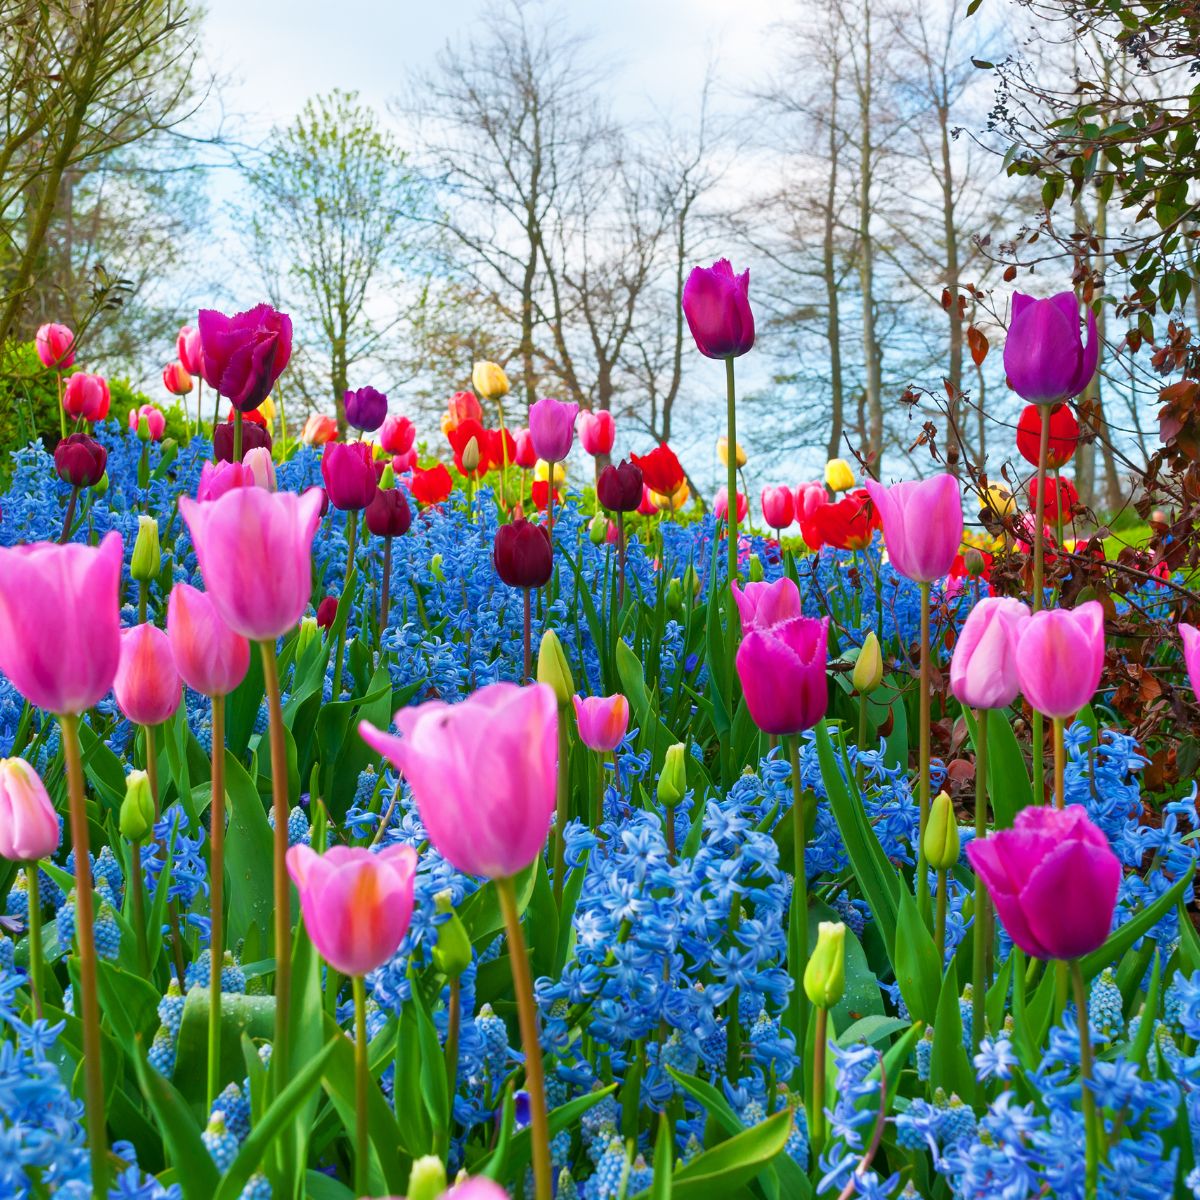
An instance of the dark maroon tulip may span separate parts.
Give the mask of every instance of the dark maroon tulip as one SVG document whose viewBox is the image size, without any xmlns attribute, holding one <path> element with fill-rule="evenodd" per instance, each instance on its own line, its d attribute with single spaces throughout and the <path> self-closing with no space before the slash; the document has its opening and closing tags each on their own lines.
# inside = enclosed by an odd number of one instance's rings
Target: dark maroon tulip
<svg viewBox="0 0 1200 1200">
<path fill-rule="evenodd" d="M 380 488 L 366 509 L 365 516 L 369 531 L 376 536 L 387 537 L 399 536 L 408 531 L 411 523 L 411 513 L 403 492 L 396 488 Z"/>
<path fill-rule="evenodd" d="M 321 497 L 321 508 L 320 515 L 322 519 L 329 513 L 330 505 L 328 493 L 324 487 L 320 487 Z"/>
<path fill-rule="evenodd" d="M 382 425 L 387 414 L 387 396 L 373 387 L 367 386 L 354 390 L 347 390 L 344 394 L 344 405 L 347 422 L 352 426 L 365 432 L 373 432 Z"/>
<path fill-rule="evenodd" d="M 200 310 L 198 321 L 201 344 L 202 374 L 206 382 L 242 412 L 249 412 L 260 406 L 287 365 L 292 351 L 292 325 L 290 317 L 277 311 L 268 304 L 261 304 L 249 310 L 230 317 L 214 310 Z"/>
<path fill-rule="evenodd" d="M 105 473 L 107 450 L 90 436 L 82 433 L 74 433 L 59 441 L 54 454 L 56 471 L 61 479 L 75 487 L 91 487 L 99 483 Z"/>
<path fill-rule="evenodd" d="M 510 586 L 529 589 L 541 587 L 549 581 L 553 567 L 552 543 L 547 529 L 543 526 L 519 519 L 497 528 L 493 551 L 493 562 L 502 581 Z"/>
<path fill-rule="evenodd" d="M 318 626 L 323 629 L 330 629 L 336 617 L 339 602 L 337 597 L 327 596 L 322 599 L 317 608 L 316 615 L 316 621 Z"/>
<path fill-rule="evenodd" d="M 601 505 L 607 510 L 615 512 L 631 512 L 636 511 L 642 499 L 643 475 L 641 468 L 626 460 L 622 460 L 618 465 L 606 467 L 601 473 L 597 482 L 597 496 Z"/>
<path fill-rule="evenodd" d="M 243 421 L 242 454 L 243 459 L 250 450 L 259 447 L 263 447 L 270 451 L 274 442 L 269 430 L 264 426 L 252 421 Z M 222 422 L 215 427 L 213 434 L 214 453 L 217 461 L 233 462 L 234 434 L 234 425 L 230 422 Z"/>
<path fill-rule="evenodd" d="M 358 511 L 366 508 L 374 497 L 377 487 L 377 479 L 371 447 L 365 442 L 330 442 L 325 445 L 322 456 L 321 471 L 330 503 L 341 511 Z"/>
</svg>

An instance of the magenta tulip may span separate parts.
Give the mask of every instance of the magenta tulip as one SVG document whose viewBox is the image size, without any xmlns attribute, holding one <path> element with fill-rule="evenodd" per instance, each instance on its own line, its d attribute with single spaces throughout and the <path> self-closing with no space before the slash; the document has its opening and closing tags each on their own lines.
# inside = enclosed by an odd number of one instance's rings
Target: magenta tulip
<svg viewBox="0 0 1200 1200">
<path fill-rule="evenodd" d="M 104 420 L 108 414 L 110 406 L 110 390 L 107 382 L 101 375 L 78 372 L 67 377 L 64 388 L 62 404 L 67 414 L 77 419 L 81 418 L 93 423 Z"/>
<path fill-rule="evenodd" d="M 709 268 L 696 267 L 691 272 L 682 290 L 682 307 L 691 333 L 700 352 L 710 358 L 729 358 L 743 355 L 752 348 L 755 338 L 754 318 L 748 299 L 750 272 L 736 276 L 729 261 L 720 259 Z"/>
<path fill-rule="evenodd" d="M 120 658 L 119 587 L 122 569 L 122 543 L 119 534 L 110 531 L 98 547 L 75 544 L 57 545 L 43 542 L 0 550 L 0 670 L 31 704 L 59 715 L 78 714 L 98 703 L 111 689 Z"/>
<path fill-rule="evenodd" d="M 44 366 L 59 371 L 64 371 L 72 366 L 74 361 L 74 334 L 67 326 L 59 324 L 47 323 L 38 328 L 35 338 L 35 344 L 37 355 Z"/>
<path fill-rule="evenodd" d="M 405 416 L 392 414 L 385 417 L 380 432 L 380 444 L 387 453 L 394 456 L 407 454 L 413 449 L 416 433 L 414 424 Z"/>
<path fill-rule="evenodd" d="M 1013 827 L 971 842 L 967 848 L 969 862 L 985 884 L 998 915 L 1012 940 L 1027 954 L 1040 959 L 1075 959 L 1101 947 L 1109 935 L 1123 870 L 1104 833 L 1090 821 L 1082 807 L 1074 804 L 1061 810 L 1039 805 L 1025 808 L 1016 815 Z"/>
<path fill-rule="evenodd" d="M 1186 623 L 1180 623 L 1178 629 L 1182 640 L 1186 667 L 1194 695 L 1200 696 L 1200 628 Z"/>
<path fill-rule="evenodd" d="M 176 667 L 184 682 L 195 691 L 210 697 L 228 695 L 242 682 L 249 665 L 249 644 L 246 638 L 230 629 L 221 618 L 208 595 L 181 581 L 173 587 L 168 602 L 167 631 Z"/>
<path fill-rule="evenodd" d="M 615 423 L 611 412 L 604 410 L 584 410 L 579 413 L 576 423 L 581 445 L 584 451 L 591 456 L 605 455 L 611 452 L 615 439 Z"/>
<path fill-rule="evenodd" d="M 899 573 L 916 582 L 929 583 L 948 575 L 961 546 L 963 527 L 962 503 L 959 482 L 947 472 L 921 481 L 906 481 L 886 487 L 870 479 L 865 481 L 865 486 L 882 520 L 885 544 L 892 564 Z"/>
<path fill-rule="evenodd" d="M 180 702 L 182 687 L 168 636 L 164 631 L 149 623 L 143 623 L 122 632 L 120 659 L 112 688 L 120 710 L 133 723 L 149 726 L 161 724 L 175 713 Z"/>
<path fill-rule="evenodd" d="M 408 780 L 424 827 L 433 845 L 454 867 L 468 874 L 496 878 L 511 877 L 534 861 L 545 843 L 556 801 L 558 714 L 554 690 L 541 683 L 522 688 L 505 682 L 484 686 L 456 705 L 433 701 L 400 710 L 393 719 L 401 736 L 390 735 L 364 722 L 358 727 L 365 741 L 394 764 Z"/>
<path fill-rule="evenodd" d="M 786 486 L 764 487 L 761 494 L 761 505 L 764 522 L 770 527 L 776 530 L 781 530 L 792 524 L 795 516 L 795 506 L 792 491 Z"/>
<path fill-rule="evenodd" d="M 968 615 L 954 648 L 950 671 L 951 690 L 962 705 L 982 709 L 1002 709 L 1012 704 L 1020 690 L 1018 671 L 1018 646 L 1021 632 L 1030 615 L 1030 609 L 1023 602 L 1007 597 L 986 597 L 978 602 Z"/>
<path fill-rule="evenodd" d="M 798 588 L 794 581 L 786 576 L 782 576 L 772 583 L 758 582 L 747 583 L 743 589 L 735 580 L 732 590 L 738 608 L 743 635 L 754 629 L 769 629 L 776 625 L 803 616 L 802 604 Z"/>
<path fill-rule="evenodd" d="M 1071 719 L 1090 702 L 1099 686 L 1105 658 L 1104 613 L 1102 605 L 1093 599 L 1071 610 L 1057 609 L 1035 613 L 1022 627 L 1017 653 L 1017 669 L 1022 693 L 1035 710 L 1055 719 Z"/>
<path fill-rule="evenodd" d="M 206 382 L 229 400 L 233 407 L 244 413 L 258 408 L 267 397 L 278 378 L 289 362 L 292 350 L 292 324 L 290 318 L 265 303 L 231 317 L 213 310 L 200 310 L 198 323 L 201 343 L 202 374 Z"/>
<path fill-rule="evenodd" d="M 627 732 L 630 712 L 628 700 L 622 693 L 607 697 L 582 697 L 576 694 L 573 699 L 580 739 L 591 750 L 603 753 L 614 751 Z"/>
<path fill-rule="evenodd" d="M 758 727 L 769 735 L 795 734 L 812 727 L 825 715 L 828 697 L 826 676 L 828 618 L 815 619 L 796 617 L 766 628 L 753 628 L 745 633 L 736 655 L 736 666 L 751 716 Z"/>
<path fill-rule="evenodd" d="M 201 375 L 203 365 L 201 340 L 199 329 L 185 325 L 178 331 L 176 347 L 178 360 L 188 374 L 192 376 Z"/>
<path fill-rule="evenodd" d="M 225 624 L 241 635 L 255 641 L 273 641 L 295 627 L 308 605 L 312 585 L 311 544 L 320 519 L 323 493 L 314 487 L 299 495 L 287 492 L 272 493 L 257 487 L 237 487 L 212 502 L 201 503 L 182 496 L 179 501 L 180 512 L 188 525 L 209 597 Z"/>
<path fill-rule="evenodd" d="M 1100 355 L 1095 314 L 1088 308 L 1086 315 L 1087 343 L 1083 344 L 1079 322 L 1079 304 L 1073 292 L 1066 291 L 1047 299 L 1037 299 L 1018 292 L 1013 295 L 1012 315 L 1003 355 L 1005 371 L 1010 385 L 1025 401 L 1052 406 L 1083 393 L 1095 373 Z"/>
<path fill-rule="evenodd" d="M 201 502 L 213 501 L 235 487 L 254 486 L 254 478 L 242 463 L 236 463 L 219 460 L 215 463 L 206 461 L 202 464 L 196 499 Z"/>
<path fill-rule="evenodd" d="M 321 472 L 330 503 L 341 511 L 360 511 L 370 505 L 377 489 L 377 479 L 371 447 L 365 442 L 330 442 L 325 445 L 321 460 Z"/>
<path fill-rule="evenodd" d="M 388 962 L 396 953 L 410 925 L 413 908 L 417 852 L 409 845 L 393 845 L 376 852 L 363 848 L 338 845 L 319 855 L 306 845 L 294 845 L 287 853 L 287 870 L 298 891 L 307 934 L 320 955 L 338 971 L 347 976 L 363 976 Z"/>
<path fill-rule="evenodd" d="M 58 849 L 60 838 L 58 819 L 53 805 L 37 772 L 29 763 L 19 758 L 0 759 L 0 856 L 16 862 L 29 862 L 50 856 Z"/>
<path fill-rule="evenodd" d="M 579 407 L 577 403 L 560 401 L 552 397 L 544 397 L 533 404 L 529 411 L 529 430 L 536 455 L 548 462 L 562 461 L 568 457 L 573 443 L 574 426 Z"/>
</svg>

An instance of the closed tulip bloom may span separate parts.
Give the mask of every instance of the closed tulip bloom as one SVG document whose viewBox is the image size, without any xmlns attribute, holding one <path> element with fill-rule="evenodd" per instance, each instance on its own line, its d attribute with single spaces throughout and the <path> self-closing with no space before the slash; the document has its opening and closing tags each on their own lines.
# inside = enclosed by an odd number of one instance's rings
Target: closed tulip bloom
<svg viewBox="0 0 1200 1200">
<path fill-rule="evenodd" d="M 794 500 L 791 489 L 785 486 L 764 487 L 761 494 L 761 505 L 764 522 L 773 529 L 781 530 L 792 524 L 795 515 Z"/>
<path fill-rule="evenodd" d="M 728 467 L 728 436 L 722 435 L 716 439 L 716 448 L 718 457 L 722 466 Z M 740 443 L 736 443 L 736 452 L 735 457 L 736 465 L 739 469 L 745 467 L 748 460 L 745 450 Z"/>
<path fill-rule="evenodd" d="M 333 596 L 326 596 L 320 602 L 317 607 L 315 619 L 318 627 L 326 630 L 332 627 L 336 618 L 339 604 L 338 598 Z"/>
<path fill-rule="evenodd" d="M 467 391 L 455 392 L 448 402 L 447 416 L 443 419 L 443 432 L 447 434 L 464 421 L 471 420 L 482 423 L 483 417 L 483 410 L 478 398 L 473 392 Z"/>
<path fill-rule="evenodd" d="M 845 491 L 854 487 L 855 483 L 853 472 L 848 463 L 843 459 L 837 458 L 827 462 L 825 472 L 825 482 L 832 491 L 836 492 Z"/>
<path fill-rule="evenodd" d="M 931 582 L 942 578 L 948 574 L 959 551 L 962 539 L 963 519 L 959 483 L 952 475 L 945 473 L 920 482 L 908 481 L 886 487 L 872 480 L 865 481 L 865 486 L 880 515 L 886 547 L 893 566 L 905 577 L 918 582 Z"/>
<path fill-rule="evenodd" d="M 434 848 L 457 869 L 471 875 L 493 878 L 512 877 L 535 860 L 545 843 L 556 801 L 558 708 L 553 689 L 538 683 L 524 688 L 507 682 L 483 687 L 456 705 L 433 701 L 400 710 L 393 719 L 400 736 L 389 735 L 364 722 L 358 727 L 365 741 L 392 762 L 409 782 L 425 830 Z"/>
<path fill-rule="evenodd" d="M 59 847 L 60 837 L 57 815 L 40 777 L 30 764 L 19 758 L 0 758 L 0 857 L 17 862 L 30 862 L 51 856 Z"/>
<path fill-rule="evenodd" d="M 185 683 L 196 692 L 210 697 L 227 695 L 241 683 L 248 669 L 250 648 L 247 639 L 227 626 L 206 594 L 185 583 L 175 583 L 168 600 L 167 631 L 176 668 Z"/>
<path fill-rule="evenodd" d="M 39 359 L 45 367 L 60 371 L 64 371 L 72 366 L 74 361 L 74 333 L 63 324 L 47 323 L 38 328 L 35 338 L 35 347 Z"/>
<path fill-rule="evenodd" d="M 802 522 L 811 518 L 817 509 L 830 503 L 827 490 L 824 484 L 818 481 L 813 481 L 797 485 L 794 491 L 794 512 L 796 520 Z"/>
<path fill-rule="evenodd" d="M 365 386 L 356 390 L 346 390 L 343 399 L 347 422 L 353 427 L 366 432 L 372 432 L 380 428 L 387 414 L 387 396 L 371 386 Z"/>
<path fill-rule="evenodd" d="M 193 379 L 181 362 L 176 361 L 168 364 L 163 368 L 162 377 L 164 388 L 173 395 L 180 396 L 188 394 L 193 390 Z"/>
<path fill-rule="evenodd" d="M 321 461 L 321 472 L 330 503 L 341 511 L 360 511 L 371 502 L 377 489 L 377 478 L 370 446 L 363 442 L 340 443 L 332 442 L 325 445 Z"/>
<path fill-rule="evenodd" d="M 534 467 L 538 459 L 537 451 L 534 447 L 532 436 L 528 428 L 523 428 L 516 431 L 514 439 L 515 451 L 513 460 L 516 466 L 528 470 Z"/>
<path fill-rule="evenodd" d="M 415 447 L 401 454 L 392 455 L 391 463 L 394 474 L 404 474 L 412 471 L 418 463 L 418 453 Z"/>
<path fill-rule="evenodd" d="M 728 503 L 727 488 L 721 486 L 714 495 L 713 514 L 719 520 L 726 520 L 728 516 Z M 736 492 L 737 518 L 739 522 L 744 522 L 748 514 L 748 499 L 742 492 Z"/>
<path fill-rule="evenodd" d="M 1079 501 L 1077 489 L 1069 477 L 1047 477 L 1043 480 L 1044 508 L 1046 520 L 1057 521 L 1060 516 L 1065 520 L 1071 517 Z M 1037 479 L 1035 475 L 1029 484 L 1028 491 L 1030 509 L 1036 510 L 1037 496 Z"/>
<path fill-rule="evenodd" d="M 101 375 L 78 372 L 66 378 L 63 394 L 63 407 L 69 416 L 94 423 L 105 419 L 109 413 L 111 396 L 108 382 Z"/>
<path fill-rule="evenodd" d="M 336 846 L 319 855 L 307 845 L 295 845 L 287 852 L 287 870 L 298 891 L 306 930 L 319 954 L 336 970 L 347 976 L 363 976 L 383 965 L 395 955 L 409 927 L 413 910 L 417 852 L 409 845 L 393 845 L 376 852 L 360 847 Z"/>
<path fill-rule="evenodd" d="M 387 453 L 393 455 L 407 454 L 414 446 L 416 430 L 412 422 L 405 416 L 390 414 L 383 421 L 380 433 L 380 444 Z"/>
<path fill-rule="evenodd" d="M 244 413 L 258 408 L 267 397 L 290 360 L 292 349 L 292 322 L 286 314 L 279 313 L 268 304 L 263 304 L 230 317 L 214 310 L 200 310 L 198 322 L 202 353 L 202 373 L 206 382 L 229 400 L 233 407 Z"/>
<path fill-rule="evenodd" d="M 77 433 L 60 440 L 54 451 L 55 468 L 59 478 L 75 487 L 94 487 L 104 476 L 107 459 L 107 451 L 101 444 L 87 434 Z"/>
<path fill-rule="evenodd" d="M 828 700 L 826 675 L 828 620 L 798 617 L 766 628 L 753 628 L 745 634 L 736 654 L 736 666 L 751 716 L 762 732 L 776 735 L 795 734 L 811 727 L 824 717 Z"/>
<path fill-rule="evenodd" d="M 168 634 L 150 623 L 143 623 L 122 632 L 119 664 L 113 684 L 113 689 L 119 708 L 128 719 L 137 724 L 151 726 L 160 724 L 174 714 L 180 702 L 182 686 L 174 659 Z"/>
<path fill-rule="evenodd" d="M 160 441 L 165 433 L 165 417 L 161 410 L 152 404 L 144 404 L 130 410 L 128 421 L 130 430 L 143 437 L 143 430 L 150 440 Z"/>
<path fill-rule="evenodd" d="M 648 516 L 656 514 L 659 510 L 656 498 L 657 493 L 653 492 L 650 488 L 643 484 L 642 493 L 642 499 L 636 511 L 641 515 Z"/>
<path fill-rule="evenodd" d="M 58 545 L 43 542 L 0 550 L 0 670 L 31 704 L 56 714 L 77 714 L 93 706 L 111 690 L 120 657 L 119 590 L 123 559 L 121 535 L 110 531 L 97 547 L 75 544 Z"/>
<path fill-rule="evenodd" d="M 628 729 L 630 710 L 627 698 L 620 693 L 607 697 L 582 697 L 576 694 L 573 699 L 580 739 L 590 749 L 601 753 L 614 751 L 624 737 Z"/>
<path fill-rule="evenodd" d="M 192 376 L 200 375 L 202 370 L 202 351 L 200 333 L 198 328 L 186 325 L 181 327 L 177 336 L 176 347 L 178 360 L 188 374 Z"/>
<path fill-rule="evenodd" d="M 1185 662 L 1190 684 L 1195 695 L 1200 696 L 1200 629 L 1193 625 L 1185 623 L 1179 623 L 1178 629 L 1183 645 Z"/>
<path fill-rule="evenodd" d="M 313 413 L 307 419 L 300 438 L 304 444 L 312 446 L 323 445 L 336 439 L 337 435 L 337 424 L 334 418 L 326 414 L 319 414 Z"/>
<path fill-rule="evenodd" d="M 1060 403 L 1049 409 L 1049 433 L 1047 463 L 1048 469 L 1057 470 L 1064 466 L 1074 455 L 1079 443 L 1079 424 L 1069 406 Z M 1016 446 L 1022 457 L 1034 467 L 1039 463 L 1041 429 L 1044 407 L 1032 404 L 1026 406 L 1019 417 L 1016 433 Z"/>
<path fill-rule="evenodd" d="M 265 448 L 269 453 L 273 445 L 273 439 L 269 430 L 263 425 L 249 419 L 243 421 L 242 462 L 254 449 Z M 219 461 L 232 462 L 234 446 L 234 428 L 231 422 L 226 421 L 217 425 L 213 432 L 214 454 Z"/>
<path fill-rule="evenodd" d="M 663 495 L 672 495 L 684 485 L 686 477 L 678 458 L 666 443 L 661 444 L 647 455 L 631 454 L 631 460 L 642 472 L 645 484 L 650 490 Z"/>
<path fill-rule="evenodd" d="M 576 423 L 582 447 L 587 454 L 594 456 L 608 454 L 612 450 L 615 439 L 615 423 L 611 413 L 606 410 L 584 410 L 579 413 Z"/>
<path fill-rule="evenodd" d="M 643 477 L 640 468 L 625 459 L 618 464 L 605 467 L 600 474 L 596 487 L 597 497 L 601 505 L 609 511 L 626 513 L 636 511 L 643 495 Z"/>
<path fill-rule="evenodd" d="M 497 363 L 489 361 L 479 361 L 474 364 L 472 375 L 472 386 L 476 394 L 486 400 L 493 401 L 503 398 L 510 391 L 510 384 L 505 372 Z"/>
<path fill-rule="evenodd" d="M 951 690 L 962 705 L 982 709 L 1002 709 L 1013 703 L 1021 689 L 1018 668 L 1018 649 L 1021 633 L 1030 616 L 1030 609 L 1023 602 L 1007 597 L 987 597 L 979 601 L 969 613 L 954 648 L 950 671 Z"/>
<path fill-rule="evenodd" d="M 321 515 L 322 489 L 312 488 L 300 495 L 287 492 L 272 493 L 257 487 L 235 488 L 215 501 L 202 504 L 183 496 L 179 501 L 180 511 L 189 528 L 208 594 L 223 621 L 236 632 L 255 641 L 273 640 L 294 628 L 308 605 L 312 585 L 311 544 Z"/>
<path fill-rule="evenodd" d="M 982 878 L 997 913 L 1010 937 L 1026 954 L 1041 959 L 1073 960 L 1101 947 L 1109 935 L 1123 870 L 1104 833 L 1090 821 L 1083 807 L 1073 804 L 1061 810 L 1036 804 L 1018 812 L 1013 827 L 970 842 L 966 852 L 972 868 Z"/>
<path fill-rule="evenodd" d="M 394 488 L 379 488 L 365 512 L 366 523 L 370 532 L 376 536 L 389 537 L 400 536 L 407 532 L 411 524 L 411 512 L 403 492 Z"/>
<path fill-rule="evenodd" d="M 493 562 L 502 581 L 510 586 L 524 588 L 537 588 L 545 585 L 553 573 L 553 551 L 550 536 L 546 528 L 523 519 L 519 519 L 498 527 L 494 539 Z"/>
<path fill-rule="evenodd" d="M 789 620 L 802 616 L 802 605 L 798 587 L 793 580 L 786 576 L 782 576 L 772 583 L 754 582 L 746 584 L 744 588 L 736 581 L 731 586 L 739 614 L 742 632 L 746 633 L 753 629 L 768 629 Z"/>
<path fill-rule="evenodd" d="M 220 460 L 214 463 L 206 462 L 202 464 L 196 497 L 198 501 L 205 502 L 215 500 L 233 488 L 245 486 L 254 486 L 254 477 L 246 468 L 244 463 L 233 463 Z"/>
<path fill-rule="evenodd" d="M 251 484 L 269 491 L 275 491 L 277 486 L 276 473 L 271 450 L 263 446 L 252 448 L 245 453 L 241 465 Z"/>
<path fill-rule="evenodd" d="M 1104 614 L 1102 605 L 1093 599 L 1071 610 L 1061 609 L 1045 610 L 1034 614 L 1022 627 L 1017 654 L 1018 674 L 1022 693 L 1034 709 L 1052 718 L 1071 719 L 1090 702 L 1100 683 L 1105 657 Z"/>
<path fill-rule="evenodd" d="M 552 397 L 544 397 L 533 404 L 529 411 L 529 428 L 535 450 L 539 457 L 549 462 L 561 461 L 569 455 L 573 442 L 575 421 L 580 407 L 576 403 L 560 401 Z"/>
<path fill-rule="evenodd" d="M 1098 364 L 1099 342 L 1095 315 L 1089 307 L 1086 315 L 1087 341 L 1085 346 L 1080 332 L 1079 305 L 1074 292 L 1067 291 L 1042 300 L 1017 292 L 1013 295 L 1011 320 L 1004 348 L 1004 368 L 1010 385 L 1025 401 L 1045 405 L 1058 404 L 1083 392 L 1094 375 Z"/>
<path fill-rule="evenodd" d="M 1015 499 L 1009 490 L 1000 485 L 990 485 L 982 497 L 981 514 L 988 513 L 999 519 L 1010 515 L 1015 511 L 1016 505 Z"/>
<path fill-rule="evenodd" d="M 682 291 L 681 304 L 691 333 L 700 352 L 710 358 L 729 358 L 743 355 L 752 348 L 755 338 L 754 318 L 748 299 L 750 271 L 736 276 L 729 261 L 721 258 L 709 268 L 696 267 L 691 271 Z"/>
</svg>

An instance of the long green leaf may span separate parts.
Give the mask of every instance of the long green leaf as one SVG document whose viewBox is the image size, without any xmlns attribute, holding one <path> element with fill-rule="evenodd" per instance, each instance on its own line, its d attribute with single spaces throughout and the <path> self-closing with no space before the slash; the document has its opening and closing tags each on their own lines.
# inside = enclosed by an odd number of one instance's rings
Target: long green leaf
<svg viewBox="0 0 1200 1200">
<path fill-rule="evenodd" d="M 1185 894 L 1192 885 L 1194 869 L 1190 869 L 1170 888 L 1149 905 L 1115 930 L 1100 948 L 1081 960 L 1081 969 L 1085 980 L 1090 980 L 1100 973 L 1105 967 L 1122 958 L 1131 945 L 1153 927 Z"/>
</svg>

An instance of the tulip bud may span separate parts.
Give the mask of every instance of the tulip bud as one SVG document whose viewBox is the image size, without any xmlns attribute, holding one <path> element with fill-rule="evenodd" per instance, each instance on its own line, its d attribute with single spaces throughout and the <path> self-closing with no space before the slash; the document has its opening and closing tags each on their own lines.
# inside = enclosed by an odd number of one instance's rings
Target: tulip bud
<svg viewBox="0 0 1200 1200">
<path fill-rule="evenodd" d="M 572 705 L 575 688 L 574 680 L 561 643 L 553 629 L 547 629 L 543 634 L 539 645 L 536 674 L 538 682 L 549 686 L 554 692 L 560 708 Z"/>
<path fill-rule="evenodd" d="M 106 470 L 101 476 L 98 482 L 92 486 L 92 491 L 95 496 L 102 496 L 106 494 L 109 488 L 109 478 Z"/>
<path fill-rule="evenodd" d="M 132 556 L 130 571 L 133 579 L 140 582 L 148 581 L 157 577 L 161 569 L 161 550 L 157 521 L 152 517 L 143 514 L 139 519 L 139 525 Z"/>
<path fill-rule="evenodd" d="M 443 558 L 440 553 L 436 553 L 431 558 L 429 564 L 430 574 L 439 582 L 445 583 L 445 576 L 442 567 Z"/>
<path fill-rule="evenodd" d="M 750 582 L 762 582 L 765 577 L 764 567 L 761 560 L 757 554 L 751 554 L 749 560 L 749 570 L 748 577 Z"/>
<path fill-rule="evenodd" d="M 313 643 L 320 643 L 321 635 L 316 617 L 306 617 L 301 620 L 297 637 L 295 659 L 299 661 Z"/>
<path fill-rule="evenodd" d="M 148 777 L 145 771 L 136 770 L 130 772 L 126 779 L 126 794 L 121 806 L 119 816 L 119 827 L 121 835 L 131 842 L 139 843 L 144 841 L 152 834 L 155 817 L 155 808 Z"/>
<path fill-rule="evenodd" d="M 593 545 L 601 546 L 606 541 L 608 521 L 602 513 L 597 513 L 590 522 L 588 532 L 589 539 Z"/>
<path fill-rule="evenodd" d="M 843 459 L 832 459 L 827 463 L 825 473 L 825 481 L 832 491 L 837 492 L 845 491 L 853 488 L 855 482 L 853 473 L 848 463 Z"/>
<path fill-rule="evenodd" d="M 687 790 L 686 775 L 686 761 L 687 747 L 682 743 L 676 743 L 669 747 L 666 753 L 664 764 L 657 785 L 657 799 L 666 809 L 673 809 L 680 804 Z"/>
<path fill-rule="evenodd" d="M 964 564 L 968 574 L 972 578 L 977 579 L 983 576 L 986 568 L 986 564 L 982 554 L 978 549 L 971 547 L 964 554 Z"/>
<path fill-rule="evenodd" d="M 469 474 L 475 472 L 479 467 L 481 456 L 478 438 L 471 436 L 462 450 L 461 459 L 464 471 Z"/>
<path fill-rule="evenodd" d="M 408 1200 L 436 1200 L 447 1192 L 447 1178 L 445 1168 L 440 1157 L 432 1154 L 415 1159 L 412 1165 L 406 1195 Z"/>
<path fill-rule="evenodd" d="M 441 973 L 449 979 L 458 979 L 472 963 L 472 950 L 470 940 L 463 924 L 452 905 L 452 894 L 448 889 L 435 894 L 435 906 L 438 913 L 449 914 L 448 918 L 437 926 L 437 938 L 432 952 L 434 964 Z"/>
<path fill-rule="evenodd" d="M 804 972 L 803 983 L 806 995 L 813 1006 L 828 1010 L 838 1003 L 845 991 L 845 940 L 846 926 L 841 922 L 820 922 L 817 942 Z"/>
<path fill-rule="evenodd" d="M 147 442 L 153 440 L 150 428 L 149 418 L 144 414 L 140 414 L 138 418 L 136 430 L 136 435 L 140 441 Z"/>
<path fill-rule="evenodd" d="M 690 591 L 692 597 L 694 598 L 700 594 L 701 588 L 701 582 L 697 572 L 690 564 L 685 570 L 683 577 L 683 586 L 686 591 Z"/>
<path fill-rule="evenodd" d="M 933 800 L 927 821 L 923 844 L 928 865 L 935 870 L 949 870 L 957 864 L 960 851 L 960 837 L 950 797 L 943 790 Z"/>
<path fill-rule="evenodd" d="M 865 639 L 855 664 L 852 675 L 852 682 L 855 689 L 860 695 L 867 695 L 879 687 L 883 676 L 883 665 L 880 644 L 874 631 L 870 631 Z"/>
<path fill-rule="evenodd" d="M 677 577 L 673 577 L 668 584 L 666 602 L 668 609 L 673 613 L 681 612 L 683 605 L 683 590 L 681 580 Z"/>
<path fill-rule="evenodd" d="M 477 395 L 487 400 L 497 400 L 507 395 L 510 389 L 510 384 L 505 372 L 498 364 L 488 361 L 479 361 L 474 364 L 472 375 L 472 385 Z"/>
<path fill-rule="evenodd" d="M 379 488 L 383 490 L 395 489 L 395 471 L 391 461 L 385 465 L 378 484 Z"/>
</svg>

